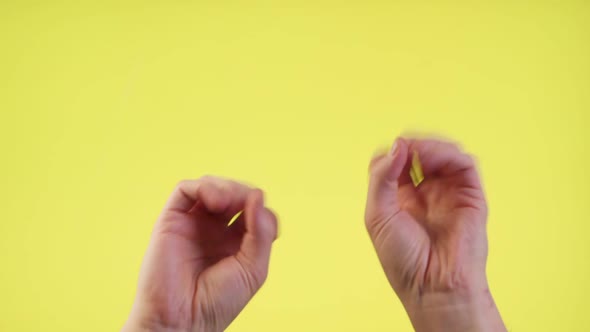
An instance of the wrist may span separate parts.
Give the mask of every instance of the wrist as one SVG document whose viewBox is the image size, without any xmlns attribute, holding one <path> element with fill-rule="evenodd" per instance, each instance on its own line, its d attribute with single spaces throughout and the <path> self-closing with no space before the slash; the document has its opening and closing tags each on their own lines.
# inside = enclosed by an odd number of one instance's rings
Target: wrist
<svg viewBox="0 0 590 332">
<path fill-rule="evenodd" d="M 131 321 L 127 321 L 120 332 L 180 332 L 180 330 L 170 328 L 165 326 L 153 324 L 148 324 L 141 322 Z"/>
<path fill-rule="evenodd" d="M 487 285 L 474 290 L 456 290 L 449 292 L 437 292 L 425 293 L 403 301 L 404 306 L 416 331 L 455 331 L 459 332 L 464 331 L 506 331 L 500 315 Z"/>
<path fill-rule="evenodd" d="M 157 320 L 151 319 L 144 319 L 132 313 L 120 332 L 184 332 L 189 330 L 176 327 L 172 327 L 165 324 Z"/>
<path fill-rule="evenodd" d="M 171 325 L 162 320 L 157 318 L 160 315 L 154 314 L 146 314 L 145 312 L 139 313 L 135 311 L 131 313 L 131 314 L 123 327 L 122 327 L 121 332 L 186 332 L 193 331 L 202 332 L 221 331 L 224 329 L 215 327 L 201 319 L 198 320 L 191 325 Z"/>
</svg>

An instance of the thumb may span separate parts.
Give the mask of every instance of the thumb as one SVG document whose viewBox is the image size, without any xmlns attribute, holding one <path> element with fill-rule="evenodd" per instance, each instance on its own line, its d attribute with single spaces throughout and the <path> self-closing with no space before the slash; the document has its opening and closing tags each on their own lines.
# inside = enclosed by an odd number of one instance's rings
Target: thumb
<svg viewBox="0 0 590 332">
<path fill-rule="evenodd" d="M 250 280 L 253 291 L 256 291 L 266 280 L 272 244 L 277 235 L 277 220 L 275 215 L 268 209 L 264 208 L 264 199 L 262 191 L 258 189 L 250 193 L 245 204 L 245 224 L 246 232 L 244 235 L 240 249 L 236 257 L 244 268 Z"/>
<path fill-rule="evenodd" d="M 406 165 L 408 157 L 408 143 L 402 138 L 398 138 L 394 143 L 391 150 L 388 154 L 377 157 L 371 162 L 369 184 L 367 202 L 365 219 L 369 228 L 375 227 L 372 223 L 384 222 L 397 213 L 400 209 L 398 201 L 398 181 Z"/>
</svg>

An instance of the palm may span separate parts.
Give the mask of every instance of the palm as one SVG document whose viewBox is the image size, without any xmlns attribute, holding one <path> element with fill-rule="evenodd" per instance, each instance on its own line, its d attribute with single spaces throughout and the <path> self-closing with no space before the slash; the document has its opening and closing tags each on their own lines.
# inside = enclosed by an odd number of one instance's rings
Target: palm
<svg viewBox="0 0 590 332">
<path fill-rule="evenodd" d="M 205 212 L 199 211 L 191 214 L 186 214 L 176 217 L 174 215 L 164 218 L 170 218 L 169 225 L 168 235 L 165 239 L 166 245 L 171 250 L 170 254 L 180 259 L 183 263 L 182 267 L 186 267 L 194 274 L 198 274 L 214 266 L 224 258 L 235 255 L 239 250 L 244 232 L 244 228 L 235 226 L 227 227 L 227 221 L 217 216 L 210 215 Z"/>
<path fill-rule="evenodd" d="M 407 271 L 411 269 L 422 274 L 422 283 L 421 287 L 435 289 L 443 288 L 448 281 L 446 275 L 455 275 L 457 267 L 465 265 L 469 259 L 465 255 L 469 252 L 461 249 L 470 248 L 475 244 L 472 240 L 476 235 L 477 230 L 473 225 L 478 219 L 485 219 L 484 201 L 474 190 L 463 185 L 460 179 L 454 178 L 436 178 L 422 182 L 417 189 L 411 184 L 401 185 L 398 194 L 400 205 L 403 212 L 397 216 L 417 226 L 408 229 L 411 233 L 402 235 L 416 239 L 422 238 L 420 246 L 411 245 L 401 249 L 401 253 L 416 258 L 414 262 L 407 261 L 401 264 L 412 264 L 408 266 L 400 266 L 403 270 Z M 415 280 L 421 276 L 413 276 Z M 407 252 L 413 250 L 417 252 Z"/>
<path fill-rule="evenodd" d="M 485 202 L 480 190 L 471 187 L 465 181 L 461 173 L 457 173 L 452 176 L 438 177 L 428 179 L 423 182 L 416 188 L 411 184 L 408 183 L 399 187 L 398 194 L 398 198 L 401 209 L 407 211 L 413 218 L 417 222 L 430 231 L 435 233 L 461 223 L 456 221 L 466 218 L 471 219 L 485 217 Z"/>
</svg>

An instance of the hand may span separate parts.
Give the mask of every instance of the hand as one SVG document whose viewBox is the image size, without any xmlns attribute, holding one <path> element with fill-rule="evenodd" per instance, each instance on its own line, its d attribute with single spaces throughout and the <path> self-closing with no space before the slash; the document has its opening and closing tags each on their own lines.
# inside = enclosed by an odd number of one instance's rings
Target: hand
<svg viewBox="0 0 590 332">
<path fill-rule="evenodd" d="M 262 191 L 232 181 L 209 177 L 204 177 L 198 180 L 182 181 L 171 196 L 154 228 L 151 240 L 141 269 L 136 299 L 129 319 L 122 331 L 222 331 L 232 322 L 265 281 L 267 275 L 271 246 L 277 235 L 277 220 L 274 214 L 264 206 Z M 243 209 L 242 214 L 228 227 L 229 220 Z"/>
<path fill-rule="evenodd" d="M 376 157 L 371 161 L 370 171 L 371 175 L 365 217 L 366 226 L 388 280 L 405 307 L 416 331 L 506 331 L 489 291 L 485 272 L 487 253 L 487 237 L 486 232 L 487 210 L 486 201 L 473 159 L 462 152 L 453 144 L 435 140 L 423 140 L 398 138 L 391 152 Z M 413 152 L 419 155 L 425 179 L 417 188 L 412 184 L 409 173 Z"/>
</svg>

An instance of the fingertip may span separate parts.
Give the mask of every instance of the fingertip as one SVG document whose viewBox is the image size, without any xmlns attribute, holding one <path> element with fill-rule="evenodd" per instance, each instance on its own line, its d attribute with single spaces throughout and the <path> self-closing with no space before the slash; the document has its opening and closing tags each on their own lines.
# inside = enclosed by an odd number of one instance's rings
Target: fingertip
<svg viewBox="0 0 590 332">
<path fill-rule="evenodd" d="M 260 189 L 255 189 L 249 194 L 246 208 L 247 212 L 246 221 L 249 226 L 249 230 L 257 237 L 264 231 L 265 225 L 265 219 L 268 219 L 266 210 L 267 210 L 264 206 L 264 192 Z"/>
<path fill-rule="evenodd" d="M 407 163 L 408 149 L 408 144 L 406 140 L 402 137 L 398 137 L 395 141 L 392 148 L 392 156 L 393 160 L 392 160 L 390 172 L 391 178 L 395 179 L 399 178 L 400 175 L 404 167 Z"/>
<path fill-rule="evenodd" d="M 371 162 L 369 170 L 370 175 L 376 182 L 383 183 L 387 183 L 392 181 L 396 181 L 405 165 L 406 165 L 408 152 L 408 145 L 406 141 L 403 137 L 398 137 L 393 143 L 388 153 L 375 157 Z"/>
<path fill-rule="evenodd" d="M 277 239 L 278 235 L 278 219 L 273 211 L 265 207 L 263 207 L 257 217 L 255 221 L 254 221 L 256 225 L 253 230 L 254 235 L 262 246 L 268 246 Z"/>
<path fill-rule="evenodd" d="M 262 205 L 263 201 L 263 195 L 261 190 L 254 190 L 249 197 L 248 213 L 246 217 L 246 235 L 241 245 L 241 252 L 253 261 L 267 265 L 273 241 L 277 239 L 278 221 L 274 212 Z"/>
<path fill-rule="evenodd" d="M 276 220 L 276 233 L 275 240 L 277 240 L 281 235 L 281 228 L 282 230 L 280 219 L 277 215 Z"/>
<path fill-rule="evenodd" d="M 404 138 L 400 136 L 401 137 L 397 137 L 394 141 L 391 148 L 391 153 L 394 157 L 395 156 L 402 150 L 399 149 L 403 149 L 407 147 L 407 143 L 405 139 Z"/>
<path fill-rule="evenodd" d="M 269 224 L 270 232 L 273 236 L 272 235 L 272 240 L 274 241 L 278 239 L 280 235 L 280 223 L 278 214 L 273 210 L 269 208 L 265 208 L 265 215 L 264 219 L 269 221 Z"/>
<path fill-rule="evenodd" d="M 247 194 L 245 204 L 244 210 L 245 214 L 246 224 L 251 225 L 252 225 L 252 220 L 256 220 L 257 211 L 257 207 L 259 204 L 260 198 L 260 194 L 255 191 L 257 190 L 252 190 L 251 192 Z"/>
<path fill-rule="evenodd" d="M 394 157 L 397 153 L 398 147 L 398 140 L 396 139 L 393 143 L 391 148 L 390 152 Z"/>
<path fill-rule="evenodd" d="M 404 154 L 406 154 L 409 147 L 409 142 L 403 137 L 398 137 L 394 142 L 392 149 L 392 155 L 395 157 L 403 157 Z"/>
<path fill-rule="evenodd" d="M 255 189 L 254 189 L 252 193 L 253 197 L 253 201 L 254 203 L 257 207 L 261 207 L 264 206 L 264 193 L 261 189 L 257 188 Z"/>
</svg>

